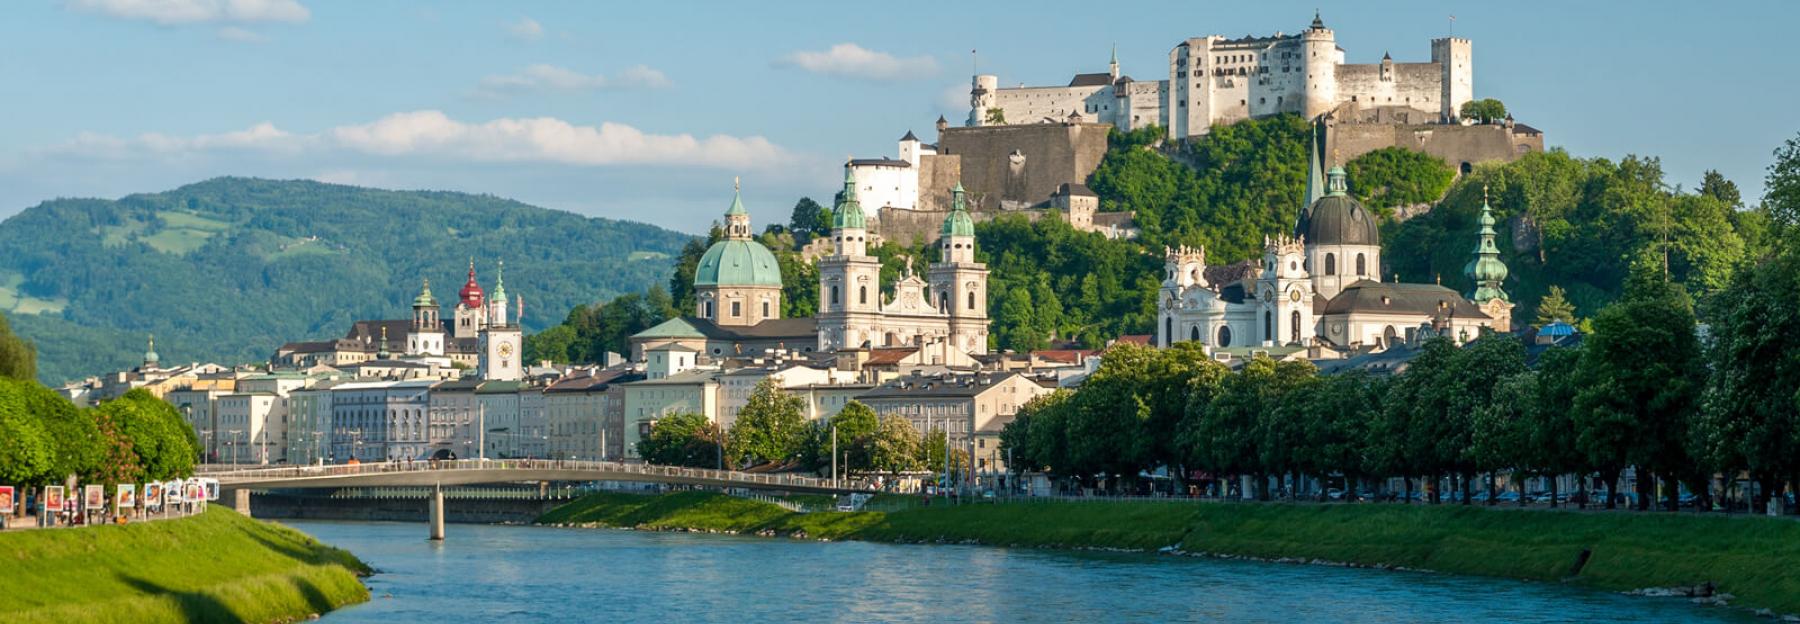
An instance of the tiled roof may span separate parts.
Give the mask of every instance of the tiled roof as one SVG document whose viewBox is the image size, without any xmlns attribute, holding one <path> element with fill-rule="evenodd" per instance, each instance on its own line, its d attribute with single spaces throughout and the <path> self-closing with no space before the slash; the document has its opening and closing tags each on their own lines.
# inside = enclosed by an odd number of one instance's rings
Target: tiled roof
<svg viewBox="0 0 1800 624">
<path fill-rule="evenodd" d="M 1436 315 L 1443 309 L 1456 317 L 1468 319 L 1486 319 L 1490 317 L 1455 291 L 1440 285 L 1426 284 L 1414 284 L 1361 280 L 1351 284 L 1326 304 L 1323 314 L 1370 313 L 1382 313 Z"/>
</svg>

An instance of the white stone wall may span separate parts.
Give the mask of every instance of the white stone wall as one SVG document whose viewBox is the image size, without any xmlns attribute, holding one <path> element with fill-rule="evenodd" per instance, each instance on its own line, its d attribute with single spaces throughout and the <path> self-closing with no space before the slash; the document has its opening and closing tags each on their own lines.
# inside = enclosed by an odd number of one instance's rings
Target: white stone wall
<svg viewBox="0 0 1800 624">
<path fill-rule="evenodd" d="M 1307 263 L 1313 278 L 1314 290 L 1329 299 L 1341 292 L 1344 287 L 1363 279 L 1380 281 L 1380 247 L 1363 245 L 1308 245 L 1307 250 Z M 1356 260 L 1358 253 L 1364 257 L 1364 271 L 1358 274 Z"/>
<path fill-rule="evenodd" d="M 857 198 L 868 219 L 872 222 L 879 220 L 879 211 L 883 206 L 907 210 L 917 210 L 918 192 L 918 167 L 912 166 L 852 164 L 851 172 L 857 191 Z"/>
<path fill-rule="evenodd" d="M 1064 121 L 1071 112 L 1080 112 L 1090 121 L 1097 118 L 1098 112 L 1091 111 L 1089 107 L 1101 107 L 1109 111 L 1112 106 L 1111 86 L 1089 86 L 1085 87 L 1024 87 L 1002 88 L 996 93 L 992 107 L 1000 108 L 1008 125 L 1039 123 L 1047 118 L 1057 122 Z"/>
</svg>

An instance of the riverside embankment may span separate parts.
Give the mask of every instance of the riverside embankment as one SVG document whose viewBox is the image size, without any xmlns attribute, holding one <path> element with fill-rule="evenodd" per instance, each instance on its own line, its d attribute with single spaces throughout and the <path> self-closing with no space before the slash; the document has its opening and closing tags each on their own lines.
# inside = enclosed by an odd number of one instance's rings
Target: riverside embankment
<svg viewBox="0 0 1800 624">
<path fill-rule="evenodd" d="M 0 620 L 11 624 L 45 622 L 288 622 L 367 600 L 370 594 L 358 578 L 371 572 L 358 558 L 289 528 L 244 517 L 217 504 L 195 517 L 124 525 L 0 532 Z"/>
<path fill-rule="evenodd" d="M 925 507 L 889 512 L 795 514 L 775 505 L 703 492 L 681 492 L 656 496 L 604 493 L 583 498 L 539 517 L 540 524 L 740 533 L 800 538 L 889 542 L 944 542 L 1046 548 L 1131 550 L 1395 568 L 1567 583 L 1614 591 L 1709 585 L 1732 597 L 1733 606 L 1800 614 L 1800 522 L 1758 517 L 1701 516 L 1688 514 L 1588 513 L 1453 506 L 1229 504 L 1193 502 L 1023 502 Z"/>
</svg>

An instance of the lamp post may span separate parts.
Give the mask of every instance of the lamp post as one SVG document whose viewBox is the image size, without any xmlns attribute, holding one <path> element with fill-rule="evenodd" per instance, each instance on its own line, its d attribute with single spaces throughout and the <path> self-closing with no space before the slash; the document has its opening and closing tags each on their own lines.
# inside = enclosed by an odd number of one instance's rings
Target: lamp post
<svg viewBox="0 0 1800 624">
<path fill-rule="evenodd" d="M 237 436 L 242 430 L 235 429 L 225 430 L 229 435 L 227 442 L 231 449 L 231 463 L 234 467 L 238 463 L 237 458 L 237 444 L 236 440 Z"/>
</svg>

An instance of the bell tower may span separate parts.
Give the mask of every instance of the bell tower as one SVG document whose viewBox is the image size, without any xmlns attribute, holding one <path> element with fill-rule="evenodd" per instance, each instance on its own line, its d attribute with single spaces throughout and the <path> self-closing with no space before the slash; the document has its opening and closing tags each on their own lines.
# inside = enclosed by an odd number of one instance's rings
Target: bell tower
<svg viewBox="0 0 1800 624">
<path fill-rule="evenodd" d="M 847 163 L 843 190 L 833 210 L 831 238 L 834 246 L 832 254 L 819 259 L 820 291 L 817 317 L 819 350 L 825 352 L 857 347 L 865 342 L 878 343 L 874 335 L 881 312 L 880 260 L 866 254 L 868 232 L 865 215 L 856 196 L 855 182 Z"/>
<path fill-rule="evenodd" d="M 967 209 L 964 189 L 959 182 L 952 192 L 952 210 L 944 222 L 939 241 L 942 260 L 929 266 L 928 273 L 933 300 L 939 311 L 949 316 L 949 330 L 952 346 L 972 354 L 988 353 L 987 266 L 976 261 L 975 250 L 976 239 L 973 221 Z"/>
<path fill-rule="evenodd" d="M 515 381 L 523 378 L 522 353 L 522 331 L 515 321 L 508 318 L 506 296 L 503 280 L 503 262 L 496 271 L 496 286 L 489 300 L 490 306 L 486 325 L 480 333 L 480 356 L 478 373 L 481 379 L 493 381 Z"/>
<path fill-rule="evenodd" d="M 429 280 L 425 279 L 421 291 L 412 304 L 413 313 L 412 322 L 407 339 L 407 356 L 445 356 L 445 340 L 439 316 L 441 311 L 430 290 Z"/>
</svg>

